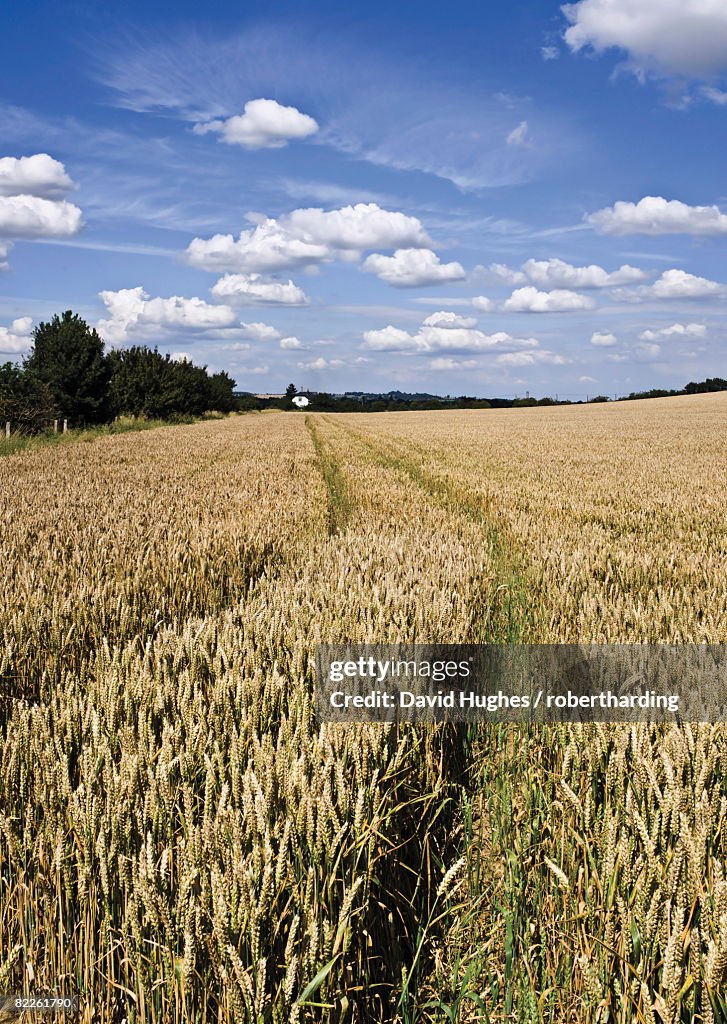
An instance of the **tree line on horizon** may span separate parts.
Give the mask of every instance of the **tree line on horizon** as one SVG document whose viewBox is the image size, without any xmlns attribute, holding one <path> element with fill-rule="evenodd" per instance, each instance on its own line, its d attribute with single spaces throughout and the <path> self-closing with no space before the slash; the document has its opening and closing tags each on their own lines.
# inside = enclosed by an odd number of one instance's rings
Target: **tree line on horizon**
<svg viewBox="0 0 727 1024">
<path fill-rule="evenodd" d="M 238 393 L 238 409 L 249 411 L 271 409 L 296 410 L 293 398 L 298 394 L 304 394 L 309 400 L 304 412 L 362 412 L 429 411 L 449 409 L 493 409 L 594 404 L 727 391 L 727 380 L 716 377 L 697 382 L 690 382 L 682 389 L 652 389 L 612 399 L 604 394 L 581 400 L 559 399 L 551 397 L 480 398 L 473 396 L 441 397 L 422 393 L 410 394 L 394 391 L 379 394 L 356 392 L 339 395 L 323 392 L 299 391 L 294 384 L 289 384 L 284 395 L 262 398 L 252 394 Z"/>
<path fill-rule="evenodd" d="M 153 419 L 169 419 L 199 416 L 211 411 L 226 413 L 238 408 L 233 392 L 235 381 L 225 372 L 210 374 L 205 366 L 198 366 L 187 360 L 175 360 L 153 348 L 141 345 L 106 352 L 102 337 L 78 315 L 69 310 L 34 328 L 32 350 L 20 365 L 10 362 L 0 365 L 0 421 L 10 421 L 15 431 L 34 433 L 47 429 L 54 419 L 62 417 L 73 427 L 102 424 L 124 415 Z"/>
</svg>

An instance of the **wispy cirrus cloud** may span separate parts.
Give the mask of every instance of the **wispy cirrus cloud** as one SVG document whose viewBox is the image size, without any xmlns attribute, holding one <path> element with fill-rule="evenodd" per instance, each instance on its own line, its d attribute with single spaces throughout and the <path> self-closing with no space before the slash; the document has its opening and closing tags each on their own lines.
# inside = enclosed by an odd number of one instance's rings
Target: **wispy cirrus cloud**
<svg viewBox="0 0 727 1024">
<path fill-rule="evenodd" d="M 556 156 L 577 145 L 562 118 L 549 111 L 536 109 L 531 98 L 491 93 L 456 82 L 432 78 L 431 68 L 410 59 L 391 59 L 367 51 L 365 59 L 351 42 L 305 25 L 262 24 L 230 38 L 187 32 L 153 43 L 126 35 L 103 43 L 104 61 L 97 64 L 95 75 L 107 86 L 115 104 L 136 111 L 178 117 L 195 126 L 219 122 L 221 132 L 233 133 L 241 102 L 263 97 L 305 113 L 320 125 L 314 141 L 372 163 L 403 170 L 423 171 L 451 181 L 463 189 L 477 189 L 528 181 Z M 527 148 L 507 142 L 525 140 L 524 120 L 530 130 L 538 123 Z"/>
<path fill-rule="evenodd" d="M 362 187 L 358 187 L 319 180 L 289 177 L 281 177 L 273 180 L 262 182 L 263 186 L 273 191 L 278 191 L 290 198 L 298 200 L 304 199 L 330 206 L 352 205 L 358 203 L 374 203 L 381 206 L 401 205 L 402 199 Z"/>
</svg>

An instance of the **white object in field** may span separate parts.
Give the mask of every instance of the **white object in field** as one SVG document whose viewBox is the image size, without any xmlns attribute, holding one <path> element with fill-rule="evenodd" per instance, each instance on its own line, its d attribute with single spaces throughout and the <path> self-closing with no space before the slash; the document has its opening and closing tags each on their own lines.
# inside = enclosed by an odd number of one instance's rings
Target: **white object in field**
<svg viewBox="0 0 727 1024">
<path fill-rule="evenodd" d="M 305 396 L 301 395 L 297 395 L 293 397 L 292 402 L 299 408 L 303 408 L 309 405 L 309 399 Z"/>
</svg>

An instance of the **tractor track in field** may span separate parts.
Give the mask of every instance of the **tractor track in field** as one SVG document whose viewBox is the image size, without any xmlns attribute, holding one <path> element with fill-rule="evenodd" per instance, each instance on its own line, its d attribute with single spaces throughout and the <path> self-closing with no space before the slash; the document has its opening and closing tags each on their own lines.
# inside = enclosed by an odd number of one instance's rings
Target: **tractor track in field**
<svg viewBox="0 0 727 1024">
<path fill-rule="evenodd" d="M 318 459 L 320 468 L 328 493 L 328 505 L 327 514 L 329 535 L 334 536 L 344 532 L 351 517 L 352 503 L 345 477 L 329 445 L 324 439 L 310 416 L 305 416 L 305 423 Z"/>
<path fill-rule="evenodd" d="M 500 582 L 497 591 L 497 606 L 471 639 L 472 643 L 523 643 L 537 632 L 536 612 L 529 598 L 528 569 L 514 553 L 514 546 L 509 538 L 506 523 L 490 498 L 465 489 L 449 477 L 432 473 L 423 466 L 424 451 L 410 442 L 382 442 L 363 431 L 335 421 L 325 415 L 322 420 L 329 426 L 339 430 L 363 444 L 375 462 L 418 486 L 437 505 L 469 520 L 481 528 Z"/>
</svg>

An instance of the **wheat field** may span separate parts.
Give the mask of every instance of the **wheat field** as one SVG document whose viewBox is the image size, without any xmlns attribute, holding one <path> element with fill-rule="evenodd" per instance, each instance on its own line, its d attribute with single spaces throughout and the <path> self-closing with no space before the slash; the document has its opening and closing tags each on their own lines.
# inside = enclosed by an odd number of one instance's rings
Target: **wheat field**
<svg viewBox="0 0 727 1024">
<path fill-rule="evenodd" d="M 254 414 L 22 452 L 0 459 L 0 526 L 5 582 L 0 598 L 0 992 L 77 994 L 81 1022 L 371 1022 L 460 1021 L 642 1024 L 727 1023 L 727 743 L 724 725 L 586 725 L 396 726 L 320 724 L 314 713 L 315 652 L 320 642 L 727 642 L 727 513 L 723 495 L 727 401 L 722 394 L 573 408 L 342 415 Z"/>
</svg>

